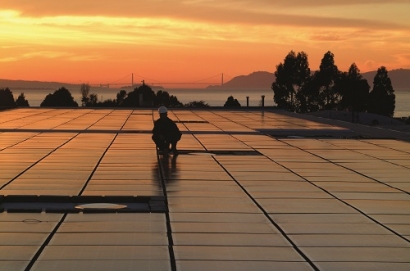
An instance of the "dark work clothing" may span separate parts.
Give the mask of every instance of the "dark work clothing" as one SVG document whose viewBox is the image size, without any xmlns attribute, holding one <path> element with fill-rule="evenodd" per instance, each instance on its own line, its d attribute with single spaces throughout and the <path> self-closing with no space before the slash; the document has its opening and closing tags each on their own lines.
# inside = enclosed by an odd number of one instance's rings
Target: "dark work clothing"
<svg viewBox="0 0 410 271">
<path fill-rule="evenodd" d="M 152 131 L 153 135 L 152 138 L 156 145 L 160 150 L 168 149 L 170 145 L 172 145 L 172 149 L 176 151 L 176 144 L 180 139 L 182 134 L 181 133 L 174 121 L 167 117 L 162 117 L 154 122 L 154 127 Z"/>
</svg>

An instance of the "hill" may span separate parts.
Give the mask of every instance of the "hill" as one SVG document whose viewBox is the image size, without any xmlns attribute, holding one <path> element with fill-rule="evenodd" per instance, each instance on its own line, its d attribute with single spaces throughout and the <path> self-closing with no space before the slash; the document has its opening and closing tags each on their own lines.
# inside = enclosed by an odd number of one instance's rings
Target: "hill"
<svg viewBox="0 0 410 271">
<path fill-rule="evenodd" d="M 210 86 L 206 88 L 218 89 L 219 88 L 224 89 L 228 88 L 233 89 L 243 88 L 260 89 L 270 89 L 272 84 L 275 79 L 275 75 L 272 73 L 264 71 L 258 71 L 252 73 L 248 75 L 243 75 L 237 76 L 225 83 L 221 86 Z"/>
<path fill-rule="evenodd" d="M 275 79 L 275 74 L 265 71 L 257 71 L 259 72 L 254 72 L 248 75 L 242 75 L 235 77 L 221 86 L 210 86 L 206 88 L 219 89 L 225 89 L 229 88 L 234 89 L 248 88 L 253 89 L 270 89 L 272 84 Z M 404 89 L 410 89 L 410 69 L 398 69 L 389 71 L 388 70 L 388 74 L 392 82 L 393 86 L 395 90 Z M 368 82 L 371 87 L 373 86 L 373 80 L 377 72 L 378 71 L 372 71 L 361 74 Z"/>
<path fill-rule="evenodd" d="M 0 88 L 10 88 L 11 90 L 16 89 L 45 89 L 56 90 L 62 87 L 77 87 L 78 85 L 71 84 L 58 82 L 50 82 L 36 81 L 16 80 L 0 79 Z"/>
<path fill-rule="evenodd" d="M 394 70 L 388 71 L 388 75 L 392 82 L 393 88 L 396 89 L 394 90 L 406 88 L 404 89 L 410 89 L 410 69 L 398 69 Z M 371 87 L 373 86 L 373 81 L 377 71 L 370 71 L 372 72 L 367 72 L 362 74 L 363 76 L 368 82 Z"/>
</svg>

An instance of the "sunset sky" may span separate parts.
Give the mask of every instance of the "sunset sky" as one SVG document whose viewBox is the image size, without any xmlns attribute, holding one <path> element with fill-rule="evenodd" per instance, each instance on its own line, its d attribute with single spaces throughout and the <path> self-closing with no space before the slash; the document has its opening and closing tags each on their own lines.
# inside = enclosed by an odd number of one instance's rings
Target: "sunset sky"
<svg viewBox="0 0 410 271">
<path fill-rule="evenodd" d="M 201 82 L 220 82 L 220 74 L 224 73 L 226 79 L 259 71 L 273 72 L 289 51 L 305 51 L 308 55 L 311 70 L 317 69 L 324 54 L 328 51 L 334 52 L 336 65 L 344 72 L 354 61 L 362 72 L 374 70 L 383 65 L 389 69 L 410 68 L 410 0 L 404 0 L 311 0 L 115 0 L 74 0 L 66 1 L 44 0 L 1 0 L 0 5 L 0 78 L 78 83 L 87 82 L 91 84 L 130 82 L 132 72 L 135 82 L 142 81 L 158 83 Z"/>
</svg>

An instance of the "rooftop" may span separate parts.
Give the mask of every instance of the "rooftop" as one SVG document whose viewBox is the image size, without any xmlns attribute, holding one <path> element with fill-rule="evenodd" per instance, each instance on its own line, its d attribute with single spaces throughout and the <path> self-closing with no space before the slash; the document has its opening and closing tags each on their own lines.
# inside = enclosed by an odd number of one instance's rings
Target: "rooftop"
<svg viewBox="0 0 410 271">
<path fill-rule="evenodd" d="M 176 121 L 183 135 L 178 145 L 180 156 L 158 156 L 151 138 L 152 121 L 157 118 L 157 110 L 20 108 L 0 112 L 0 270 L 229 270 L 410 270 L 410 134 L 271 110 L 170 110 L 169 117 Z"/>
</svg>

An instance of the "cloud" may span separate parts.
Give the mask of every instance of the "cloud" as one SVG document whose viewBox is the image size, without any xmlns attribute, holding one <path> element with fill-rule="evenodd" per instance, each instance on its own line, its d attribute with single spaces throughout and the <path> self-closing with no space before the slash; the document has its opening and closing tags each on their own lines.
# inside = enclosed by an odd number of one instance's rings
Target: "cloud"
<svg viewBox="0 0 410 271">
<path fill-rule="evenodd" d="M 119 15 L 130 16 L 134 14 L 138 16 L 145 14 L 150 17 L 153 14 L 169 14 L 167 15 L 186 13 L 198 14 L 200 8 L 205 8 L 206 13 L 212 9 L 215 11 L 220 10 L 225 11 L 239 9 L 272 9 L 284 7 L 289 8 L 321 7 L 344 6 L 361 6 L 365 5 L 372 6 L 379 4 L 383 5 L 404 4 L 408 4 L 408 0 L 391 0 L 387 2 L 384 0 L 316 0 L 312 1 L 300 0 L 225 0 L 158 0 L 119 0 L 113 1 L 107 0 L 103 1 L 99 0 L 73 0 L 64 2 L 52 0 L 39 0 L 35 1 L 29 0 L 13 0 L 1 4 L 3 9 L 12 9 L 19 10 L 26 14 L 33 15 L 61 15 L 65 14 L 92 15 Z"/>
<path fill-rule="evenodd" d="M 180 68 L 180 73 L 193 72 L 198 73 L 197 69 L 204 69 L 205 64 L 194 68 L 192 63 L 200 61 L 213 68 L 226 62 L 226 69 L 243 65 L 243 70 L 254 69 L 266 61 L 276 63 L 281 54 L 285 55 L 291 49 L 305 51 L 319 60 L 324 51 L 331 50 L 338 55 L 345 66 L 351 62 L 362 63 L 366 60 L 376 59 L 377 63 L 367 62 L 366 66 L 378 65 L 393 55 L 399 55 L 409 51 L 410 38 L 410 22 L 407 18 L 406 7 L 410 7 L 408 1 L 395 1 L 375 0 L 371 1 L 293 0 L 132 0 L 73 0 L 64 2 L 47 0 L 10 0 L 0 4 L 0 45 L 5 50 L 0 50 L 0 61 L 21 62 L 29 58 L 34 62 L 41 58 L 50 63 L 62 61 L 66 64 L 73 65 L 82 61 L 91 66 L 91 62 L 102 63 L 106 61 L 113 63 L 118 60 L 118 68 L 122 69 L 124 62 L 144 64 L 144 70 L 155 62 L 154 73 L 162 63 L 173 63 Z M 407 64 L 406 57 L 401 56 L 400 61 Z M 184 66 L 190 67 L 187 71 L 181 72 Z"/>
<path fill-rule="evenodd" d="M 70 45 L 74 47 L 97 47 L 121 44 L 125 45 L 176 46 L 184 47 L 201 45 L 213 41 L 219 41 L 243 43 L 273 43 L 285 45 L 294 42 L 334 42 L 358 39 L 372 43 L 391 39 L 393 33 L 402 38 L 404 45 L 408 40 L 408 29 L 399 31 L 395 24 L 387 25 L 381 22 L 359 19 L 329 18 L 304 15 L 287 15 L 279 14 L 272 16 L 266 14 L 258 16 L 258 21 L 247 24 L 243 22 L 221 24 L 216 22 L 190 21 L 174 18 L 124 17 L 90 16 L 57 16 L 27 17 L 15 11 L 0 11 L 0 23 L 4 24 L 0 31 L 0 39 L 4 45 L 27 44 L 63 47 Z M 390 28 L 394 28 L 395 32 L 389 31 Z"/>
<path fill-rule="evenodd" d="M 0 62 L 13 62 L 27 59 L 36 58 L 41 57 L 39 58 L 54 59 L 61 58 L 61 57 L 69 55 L 69 54 L 64 52 L 58 51 L 30 51 L 32 52 L 28 52 L 20 54 L 16 56 L 6 57 L 0 58 Z"/>
<path fill-rule="evenodd" d="M 232 24 L 240 25 L 244 24 L 253 25 L 273 25 L 277 26 L 286 25 L 290 26 L 295 25 L 309 27 L 333 26 L 338 27 L 362 27 L 369 28 L 374 27 L 386 29 L 408 28 L 408 24 L 395 22 L 385 18 L 375 19 L 373 17 L 365 18 L 372 6 L 363 10 L 359 17 L 345 17 L 353 12 L 358 5 L 387 5 L 381 0 L 362 0 L 355 1 L 351 0 L 341 1 L 318 0 L 314 1 L 296 0 L 279 0 L 274 1 L 268 0 L 227 0 L 223 1 L 209 0 L 175 0 L 171 1 L 157 0 L 142 0 L 138 1 L 130 0 L 105 1 L 95 0 L 73 0 L 64 2 L 51 0 L 40 0 L 36 1 L 24 0 L 14 0 L 7 3 L 2 3 L 2 8 L 20 11 L 22 16 L 27 17 L 94 16 L 128 18 L 147 18 L 156 19 L 165 18 L 176 20 L 195 21 L 205 23 Z M 322 7 L 333 7 L 332 12 L 316 12 L 312 9 Z M 388 7 L 398 4 L 408 4 L 407 0 L 388 1 Z"/>
<path fill-rule="evenodd" d="M 401 53 L 403 54 L 399 54 L 395 55 L 396 62 L 399 64 L 395 66 L 397 66 L 405 68 L 410 68 L 410 54 L 408 53 Z"/>
<path fill-rule="evenodd" d="M 311 1 L 299 0 L 274 0 L 276 1 L 268 0 L 231 0 L 232 3 L 238 3 L 244 5 L 251 5 L 256 2 L 258 5 L 262 5 L 274 7 L 311 7 L 334 6 L 351 6 L 364 5 L 385 4 L 408 4 L 408 0 L 392 0 L 387 2 L 384 0 L 346 0 L 342 1 L 338 0 L 315 0 Z"/>
<path fill-rule="evenodd" d="M 365 68 L 362 69 L 369 71 L 375 70 L 382 65 L 380 63 L 373 60 L 367 60 L 361 65 Z"/>
<path fill-rule="evenodd" d="M 410 63 L 410 54 L 408 54 L 402 53 L 404 54 L 400 54 L 396 56 L 398 59 L 406 61 L 409 63 Z"/>
<path fill-rule="evenodd" d="M 387 67 L 389 69 L 405 68 L 410 69 L 410 54 L 406 53 L 401 53 L 403 54 L 394 54 L 386 60 L 383 61 L 375 60 L 368 59 L 362 62 L 359 61 L 358 65 L 363 68 L 363 70 L 367 71 L 371 71 L 376 70 L 380 67 L 383 66 Z"/>
<path fill-rule="evenodd" d="M 317 33 L 319 34 L 314 34 L 310 36 L 311 39 L 315 41 L 331 41 L 331 42 L 344 40 L 346 38 L 343 38 L 339 35 L 341 34 L 325 33 Z"/>
<path fill-rule="evenodd" d="M 78 62 L 91 61 L 96 61 L 103 60 L 104 58 L 104 57 L 100 55 L 93 53 L 95 54 L 85 54 L 71 55 L 66 57 L 67 60 L 70 61 Z"/>
<path fill-rule="evenodd" d="M 32 60 L 36 63 L 40 63 L 39 61 L 46 63 L 46 62 L 50 63 L 50 61 L 55 63 L 59 62 L 59 63 L 63 62 L 67 65 L 71 65 L 68 63 L 81 63 L 81 65 L 88 65 L 85 63 L 92 63 L 104 61 L 107 57 L 97 52 L 89 51 L 88 53 L 87 50 L 77 51 L 51 50 L 39 50 L 35 51 L 33 48 L 27 49 L 28 48 L 20 50 L 16 53 L 12 53 L 8 56 L 0 56 L 0 63 L 33 63 Z"/>
</svg>

